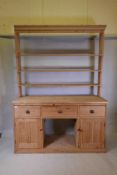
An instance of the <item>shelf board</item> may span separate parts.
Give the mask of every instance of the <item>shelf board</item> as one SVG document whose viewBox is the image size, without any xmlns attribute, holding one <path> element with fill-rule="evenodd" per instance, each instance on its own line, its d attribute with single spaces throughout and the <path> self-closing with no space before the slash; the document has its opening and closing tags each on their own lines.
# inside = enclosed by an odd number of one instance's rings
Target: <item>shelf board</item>
<svg viewBox="0 0 117 175">
<path fill-rule="evenodd" d="M 21 71 L 28 72 L 97 72 L 95 71 L 99 72 L 102 70 L 93 69 L 82 67 L 83 68 L 75 67 L 62 67 L 64 66 L 60 67 L 61 66 L 57 67 L 22 67 L 20 71 L 19 69 L 19 72 L 23 72 Z"/>
<path fill-rule="evenodd" d="M 15 25 L 14 28 L 15 28 L 15 32 L 20 33 L 99 33 L 104 31 L 106 27 L 106 25 Z"/>
<path fill-rule="evenodd" d="M 19 53 L 21 56 L 102 56 L 99 54 L 92 53 L 88 51 L 84 51 L 72 50 L 41 50 L 39 51 L 24 51 L 23 53 L 23 51 Z"/>
<path fill-rule="evenodd" d="M 20 84 L 19 85 L 19 86 L 32 87 L 49 87 L 54 86 L 52 87 L 66 86 L 87 86 L 91 87 L 96 86 L 100 86 L 96 83 L 97 84 L 93 84 L 85 83 L 87 84 L 83 83 L 42 83 L 38 84 L 28 83 L 22 83 Z"/>
</svg>

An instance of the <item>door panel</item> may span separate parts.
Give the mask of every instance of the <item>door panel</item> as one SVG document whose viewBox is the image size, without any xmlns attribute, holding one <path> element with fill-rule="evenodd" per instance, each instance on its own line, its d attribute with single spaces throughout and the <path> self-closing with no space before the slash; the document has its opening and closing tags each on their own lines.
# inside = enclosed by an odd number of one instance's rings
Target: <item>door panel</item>
<svg viewBox="0 0 117 175">
<path fill-rule="evenodd" d="M 16 132 L 15 137 L 16 143 L 16 147 L 20 149 L 21 147 L 21 149 L 25 148 L 29 149 L 33 148 L 35 148 L 33 149 L 42 147 L 43 143 L 43 139 L 42 134 L 43 136 L 43 131 L 42 124 L 40 119 L 16 119 L 15 126 L 15 130 Z"/>
<path fill-rule="evenodd" d="M 104 128 L 105 123 L 104 119 L 100 118 L 93 118 L 95 119 L 89 118 L 81 118 L 83 119 L 79 119 L 78 129 L 79 135 L 78 133 L 79 138 L 78 139 L 79 143 L 79 147 L 81 148 L 92 149 L 104 148 L 104 141 L 105 137 L 104 139 L 105 134 L 104 129 L 105 131 L 105 126 Z"/>
</svg>

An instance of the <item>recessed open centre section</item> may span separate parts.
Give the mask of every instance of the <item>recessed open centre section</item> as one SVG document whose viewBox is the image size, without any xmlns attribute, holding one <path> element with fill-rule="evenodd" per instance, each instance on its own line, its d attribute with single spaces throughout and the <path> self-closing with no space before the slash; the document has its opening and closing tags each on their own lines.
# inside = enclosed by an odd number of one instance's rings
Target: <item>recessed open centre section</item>
<svg viewBox="0 0 117 175">
<path fill-rule="evenodd" d="M 75 129 L 76 127 L 77 119 L 45 119 L 44 122 L 44 146 L 46 149 L 53 148 L 58 150 L 60 149 L 64 151 L 68 149 L 71 149 L 71 152 L 76 146 L 76 129 Z M 51 125 L 51 129 L 50 127 Z"/>
</svg>

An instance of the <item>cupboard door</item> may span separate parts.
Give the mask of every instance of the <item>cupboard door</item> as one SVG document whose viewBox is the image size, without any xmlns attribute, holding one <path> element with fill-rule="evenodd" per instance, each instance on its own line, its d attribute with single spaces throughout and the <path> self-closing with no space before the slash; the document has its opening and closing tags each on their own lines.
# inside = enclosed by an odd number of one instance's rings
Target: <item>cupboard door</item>
<svg viewBox="0 0 117 175">
<path fill-rule="evenodd" d="M 23 119 L 16 119 L 15 124 L 15 144 L 17 149 L 37 149 L 42 147 L 43 143 L 43 131 L 42 124 L 40 119 L 25 119 L 21 118 Z"/>
<path fill-rule="evenodd" d="M 84 149 L 100 149 L 104 148 L 105 132 L 105 121 L 103 117 L 103 119 L 101 118 L 93 118 L 95 119 L 89 118 L 80 118 L 78 121 L 78 132 L 77 136 L 79 137 L 78 139 L 79 145 L 78 143 L 79 147 L 79 148 Z"/>
</svg>

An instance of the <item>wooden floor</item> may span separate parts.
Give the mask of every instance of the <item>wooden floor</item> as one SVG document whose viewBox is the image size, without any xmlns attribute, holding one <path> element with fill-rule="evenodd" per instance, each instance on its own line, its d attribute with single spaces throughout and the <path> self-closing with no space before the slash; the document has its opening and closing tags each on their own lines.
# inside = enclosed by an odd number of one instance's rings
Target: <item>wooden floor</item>
<svg viewBox="0 0 117 175">
<path fill-rule="evenodd" d="M 49 152 L 50 149 L 50 151 L 52 150 L 58 152 L 66 152 L 71 151 L 72 153 L 75 147 L 75 139 L 74 135 L 61 135 L 63 136 L 59 135 L 53 135 L 51 136 L 45 136 L 45 143 L 44 148 L 45 146 L 45 151 Z"/>
<path fill-rule="evenodd" d="M 44 153 L 46 154 L 41 153 L 37 154 L 14 154 L 13 151 L 13 138 L 11 137 L 4 138 L 0 139 L 0 175 L 53 175 L 117 175 L 117 122 L 113 122 L 112 127 L 112 128 L 108 126 L 107 137 L 107 146 L 108 150 L 107 153 L 70 153 L 64 154 L 66 153 L 58 154 L 53 153 L 49 154 Z M 58 142 L 59 144 L 59 140 L 58 138 Z"/>
</svg>

